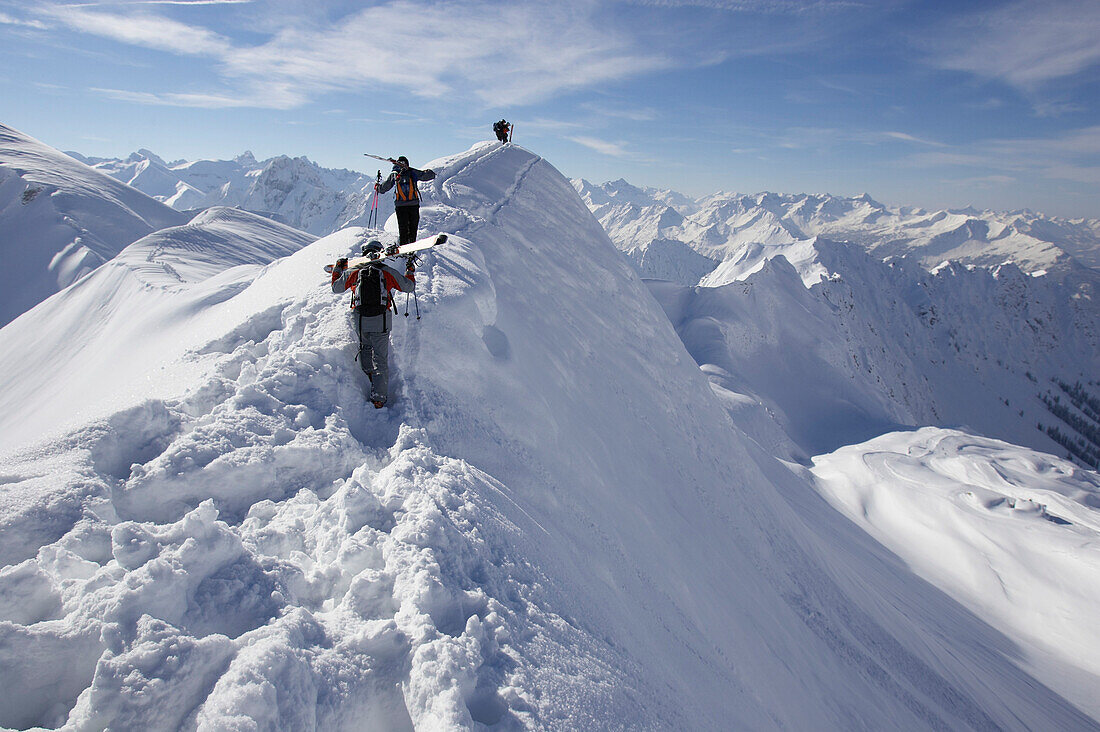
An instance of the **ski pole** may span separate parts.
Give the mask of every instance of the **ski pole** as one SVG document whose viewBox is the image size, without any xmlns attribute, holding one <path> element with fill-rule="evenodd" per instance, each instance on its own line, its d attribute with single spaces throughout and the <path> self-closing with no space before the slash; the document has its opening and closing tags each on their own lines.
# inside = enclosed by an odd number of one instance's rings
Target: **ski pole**
<svg viewBox="0 0 1100 732">
<path fill-rule="evenodd" d="M 373 219 L 373 225 L 377 225 L 377 211 L 379 195 L 378 186 L 381 180 L 380 169 L 377 173 L 376 180 L 370 213 L 368 215 L 368 228 L 372 228 L 372 217 Z"/>
</svg>

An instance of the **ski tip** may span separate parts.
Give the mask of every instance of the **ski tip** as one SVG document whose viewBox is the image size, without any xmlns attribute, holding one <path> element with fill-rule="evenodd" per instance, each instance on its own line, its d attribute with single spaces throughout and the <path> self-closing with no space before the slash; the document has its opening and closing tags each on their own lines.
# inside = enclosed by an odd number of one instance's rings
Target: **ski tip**
<svg viewBox="0 0 1100 732">
<path fill-rule="evenodd" d="M 324 271 L 328 273 L 331 273 L 334 269 L 334 265 L 332 264 L 328 264 L 324 265 Z"/>
</svg>

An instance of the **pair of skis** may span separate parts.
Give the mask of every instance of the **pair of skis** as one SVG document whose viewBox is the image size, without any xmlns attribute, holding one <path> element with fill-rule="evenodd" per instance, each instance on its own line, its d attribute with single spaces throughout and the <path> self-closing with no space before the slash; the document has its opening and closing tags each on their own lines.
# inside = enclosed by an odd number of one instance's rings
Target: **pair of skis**
<svg viewBox="0 0 1100 732">
<path fill-rule="evenodd" d="M 447 234 L 441 233 L 432 236 L 423 238 L 413 242 L 400 245 L 392 245 L 376 253 L 348 259 L 347 270 L 362 269 L 387 259 L 407 257 L 422 251 L 447 242 Z M 335 265 L 329 264 L 323 269 L 330 273 L 335 269 Z"/>
<path fill-rule="evenodd" d="M 447 235 L 442 233 L 402 245 L 393 245 L 381 251 L 359 257 L 348 259 L 347 270 L 359 270 L 381 262 L 387 259 L 404 257 L 412 263 L 415 259 L 418 252 L 434 247 L 447 241 Z M 414 290 L 411 294 L 416 304 L 416 319 L 421 320 L 419 303 Z M 328 264 L 324 266 L 324 271 L 331 274 L 336 270 L 336 264 Z M 409 316 L 408 298 L 406 302 L 405 317 Z M 397 307 L 394 303 L 394 310 L 396 315 Z"/>
</svg>

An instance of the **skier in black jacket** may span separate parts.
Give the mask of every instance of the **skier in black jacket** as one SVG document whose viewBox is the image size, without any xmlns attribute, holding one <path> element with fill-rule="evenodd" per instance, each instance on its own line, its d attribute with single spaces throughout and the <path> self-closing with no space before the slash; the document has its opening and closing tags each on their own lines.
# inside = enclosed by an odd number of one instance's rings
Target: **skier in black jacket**
<svg viewBox="0 0 1100 732">
<path fill-rule="evenodd" d="M 431 169 L 421 171 L 410 167 L 406 156 L 399 156 L 393 166 L 393 171 L 385 181 L 375 187 L 381 193 L 388 192 L 391 188 L 395 188 L 395 213 L 397 217 L 399 232 L 399 244 L 411 243 L 416 240 L 419 221 L 420 194 L 416 182 L 433 180 L 437 174 Z"/>
</svg>

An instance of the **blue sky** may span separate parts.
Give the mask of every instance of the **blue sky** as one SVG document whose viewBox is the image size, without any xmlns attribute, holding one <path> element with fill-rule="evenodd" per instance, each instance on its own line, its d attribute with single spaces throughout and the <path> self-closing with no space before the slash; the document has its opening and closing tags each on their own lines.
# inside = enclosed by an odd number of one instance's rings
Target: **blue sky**
<svg viewBox="0 0 1100 732">
<path fill-rule="evenodd" d="M 302 154 L 326 166 L 372 170 L 361 152 L 409 156 L 415 165 L 492 137 L 490 124 L 503 116 L 517 123 L 515 141 L 542 155 L 568 176 L 673 188 L 694 195 L 725 191 L 868 193 L 886 203 L 938 207 L 1030 208 L 1059 216 L 1100 216 L 1100 1 L 926 2 L 838 0 L 562 0 L 541 3 L 398 0 L 370 4 L 340 0 L 170 0 L 62 2 L 0 0 L 0 121 L 58 148 L 114 157 L 145 147 L 167 159 L 226 158 L 250 149 L 259 157 Z"/>
</svg>

